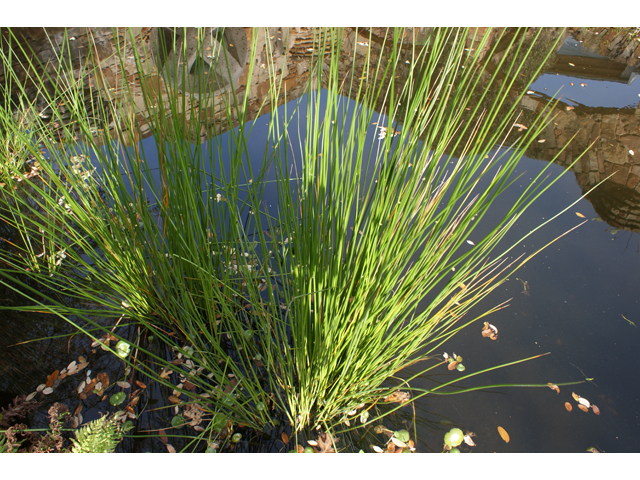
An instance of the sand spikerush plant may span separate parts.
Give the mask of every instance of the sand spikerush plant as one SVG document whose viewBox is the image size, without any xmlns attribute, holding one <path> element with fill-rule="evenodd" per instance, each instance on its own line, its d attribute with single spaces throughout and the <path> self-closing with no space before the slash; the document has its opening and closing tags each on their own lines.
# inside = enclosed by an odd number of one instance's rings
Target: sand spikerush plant
<svg viewBox="0 0 640 480">
<path fill-rule="evenodd" d="M 435 29 L 421 47 L 404 43 L 402 30 L 391 30 L 378 49 L 367 48 L 363 63 L 345 45 L 354 40 L 339 29 L 318 30 L 311 60 L 308 92 L 303 101 L 279 111 L 277 101 L 285 87 L 267 43 L 263 54 L 272 79 L 263 107 L 269 107 L 268 135 L 262 159 L 251 158 L 248 146 L 254 124 L 246 123 L 250 88 L 237 92 L 209 79 L 205 69 L 196 70 L 194 81 L 180 65 L 195 51 L 209 52 L 219 74 L 227 64 L 220 34 L 202 29 L 190 44 L 178 33 L 168 40 L 173 66 L 158 73 L 163 88 L 140 84 L 148 125 L 155 140 L 155 152 L 129 140 L 142 137 L 131 85 L 123 84 L 121 98 L 99 89 L 101 72 L 92 56 L 61 85 L 43 73 L 32 81 L 51 84 L 49 105 L 64 105 L 74 122 L 59 122 L 58 136 L 38 139 L 51 156 L 41 177 L 23 180 L 35 194 L 27 198 L 11 189 L 2 204 L 2 218 L 19 231 L 24 243 L 0 255 L 2 283 L 36 305 L 9 308 L 45 309 L 70 321 L 84 334 L 97 327 L 119 338 L 118 330 L 94 321 L 96 316 L 126 320 L 127 324 L 141 327 L 182 357 L 178 363 L 138 346 L 147 361 L 130 365 L 173 389 L 170 376 L 182 375 L 179 392 L 205 409 L 212 420 L 206 432 L 230 432 L 234 424 L 266 429 L 283 418 L 297 431 L 319 427 L 331 432 L 357 412 L 411 386 L 399 376 L 405 367 L 432 359 L 431 352 L 466 326 L 494 310 L 465 316 L 520 264 L 509 259 L 513 248 L 500 243 L 517 219 L 548 185 L 539 176 L 483 236 L 467 241 L 509 183 L 522 153 L 548 125 L 551 109 L 543 111 L 525 133 L 506 144 L 505 139 L 519 117 L 511 91 L 522 65 L 502 64 L 507 81 L 480 83 L 482 66 L 492 54 L 479 55 L 490 39 L 486 35 L 475 50 L 466 47 L 470 29 Z M 535 48 L 518 31 L 509 42 L 526 57 Z M 56 300 L 50 291 L 63 291 L 66 297 L 94 305 L 91 311 Z M 248 76 L 257 63 L 259 30 L 253 31 Z M 277 189 L 277 215 L 266 207 L 264 197 L 266 188 Z M 12 132 L 36 156 L 39 147 L 15 125 Z M 144 77 L 147 57 L 134 49 L 137 68 Z M 213 121 L 210 110 L 222 104 L 223 120 Z M 212 136 L 206 144 L 198 143 L 203 130 Z M 218 136 L 223 123 L 237 128 Z M 405 83 L 395 79 L 400 70 L 408 72 Z M 118 44 L 116 54 L 124 63 L 124 47 Z M 478 107 L 487 100 L 492 107 L 485 112 Z M 371 140 L 374 121 L 378 141 Z M 149 165 L 157 154 L 158 169 Z"/>
</svg>

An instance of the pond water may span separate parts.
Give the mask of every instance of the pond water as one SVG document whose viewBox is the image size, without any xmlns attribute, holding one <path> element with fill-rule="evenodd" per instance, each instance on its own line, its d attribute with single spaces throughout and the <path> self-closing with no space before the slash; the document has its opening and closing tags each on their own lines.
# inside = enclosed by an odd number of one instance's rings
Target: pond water
<svg viewBox="0 0 640 480">
<path fill-rule="evenodd" d="M 467 369 L 480 370 L 519 359 L 549 353 L 541 358 L 487 373 L 463 383 L 462 387 L 510 383 L 557 383 L 593 379 L 582 384 L 560 387 L 560 394 L 549 389 L 527 388 L 495 388 L 453 396 L 427 397 L 420 404 L 418 425 L 423 425 L 421 439 L 425 448 L 439 450 L 440 437 L 452 424 L 476 433 L 476 447 L 465 449 L 480 452 L 582 452 L 593 446 L 607 452 L 638 452 L 640 448 L 637 432 L 640 425 L 640 388 L 635 380 L 636 359 L 634 353 L 640 341 L 640 322 L 640 239 L 637 229 L 625 229 L 602 221 L 587 197 L 580 199 L 585 190 L 574 172 L 567 173 L 536 202 L 514 228 L 511 238 L 515 240 L 573 203 L 578 202 L 558 218 L 522 243 L 522 251 L 530 253 L 585 220 L 583 225 L 558 240 L 528 262 L 485 302 L 486 306 L 508 301 L 509 307 L 492 314 L 487 320 L 500 329 L 497 342 L 481 336 L 481 322 L 463 331 L 443 347 L 443 351 L 463 356 Z M 531 90 L 555 92 L 560 88 L 575 104 L 612 109 L 639 105 L 640 85 L 546 73 L 530 86 Z M 517 170 L 524 175 L 509 194 L 515 200 L 520 187 L 524 186 L 546 165 L 545 161 L 523 158 Z M 600 416 L 578 410 L 571 395 L 573 391 L 599 407 Z M 503 426 L 512 440 L 506 445 L 498 434 L 497 426 Z M 635 189 L 635 197 L 625 197 L 628 204 L 637 205 L 640 197 Z M 563 171 L 562 166 L 552 165 L 551 174 L 558 177 Z M 613 195 L 627 187 L 609 183 Z M 452 377 L 443 366 L 440 381 Z M 572 412 L 565 410 L 564 402 L 575 404 Z"/>
<path fill-rule="evenodd" d="M 476 433 L 475 447 L 461 447 L 464 452 L 583 452 L 590 446 L 606 452 L 636 452 L 640 450 L 640 442 L 636 434 L 640 425 L 640 387 L 635 380 L 635 351 L 640 341 L 640 238 L 629 213 L 624 218 L 627 223 L 615 220 L 617 213 L 603 220 L 602 207 L 595 208 L 590 200 L 596 193 L 581 198 L 592 184 L 585 184 L 584 170 L 574 169 L 563 175 L 527 212 L 512 229 L 505 243 L 514 242 L 576 201 L 573 206 L 549 224 L 521 242 L 517 253 L 531 254 L 553 239 L 561 237 L 528 262 L 468 315 L 507 301 L 509 306 L 465 329 L 442 347 L 442 353 L 463 355 L 467 373 L 537 355 L 544 355 L 537 359 L 485 373 L 461 383 L 460 388 L 505 384 L 540 384 L 585 381 L 579 385 L 560 386 L 560 394 L 548 388 L 497 387 L 456 395 L 426 396 L 415 403 L 418 451 L 441 451 L 443 434 L 453 426 Z M 640 102 L 640 82 L 545 73 L 528 88 L 552 96 L 561 88 L 560 97 L 578 113 L 583 106 L 586 115 L 599 115 L 602 124 L 618 115 L 628 115 Z M 523 176 L 503 197 L 502 206 L 512 205 L 529 182 L 547 165 L 549 159 L 524 157 L 515 173 Z M 598 197 L 598 205 L 626 202 L 632 210 L 640 205 L 640 184 L 634 188 L 609 180 L 604 193 L 624 198 L 608 201 Z M 267 133 L 262 118 L 258 118 L 248 144 L 248 157 L 262 158 Z M 412 387 L 427 388 L 459 376 L 442 367 L 429 377 L 415 380 Z M 599 407 L 600 415 L 579 411 L 571 397 L 573 391 Z M 497 341 L 482 337 L 481 326 L 485 320 L 499 328 Z M 393 420 L 411 426 L 413 420 L 411 408 L 406 408 Z M 141 141 L 148 159 L 153 158 L 154 138 Z M 371 126 L 367 147 L 375 148 L 377 126 Z M 267 190 L 265 200 L 270 208 L 276 209 L 276 197 Z M 506 445 L 497 431 L 498 425 L 507 430 L 511 440 Z M 563 165 L 553 165 L 549 171 L 554 179 L 564 171 Z M 478 228 L 477 235 L 491 226 L 489 217 Z M 218 140 L 224 149 L 229 141 L 227 133 Z M 565 410 L 565 401 L 574 404 L 573 412 Z M 584 222 L 578 228 L 563 236 L 565 232 Z"/>
</svg>

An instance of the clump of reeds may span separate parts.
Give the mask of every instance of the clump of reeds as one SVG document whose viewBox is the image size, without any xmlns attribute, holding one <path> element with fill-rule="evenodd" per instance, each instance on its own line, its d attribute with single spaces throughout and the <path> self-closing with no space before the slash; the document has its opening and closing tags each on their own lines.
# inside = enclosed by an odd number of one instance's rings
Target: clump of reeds
<svg viewBox="0 0 640 480">
<path fill-rule="evenodd" d="M 519 159 L 550 119 L 542 115 L 511 146 L 501 143 L 517 119 L 517 104 L 504 105 L 522 65 L 500 65 L 508 73 L 503 84 L 480 84 L 479 75 L 484 57 L 466 47 L 468 29 L 435 29 L 422 47 L 403 45 L 401 31 L 390 32 L 376 56 L 369 48 L 365 71 L 349 66 L 349 81 L 345 83 L 342 30 L 320 31 L 315 52 L 330 52 L 313 58 L 304 119 L 291 123 L 301 104 L 282 115 L 273 103 L 268 119 L 270 138 L 261 163 L 248 156 L 247 144 L 251 129 L 246 117 L 250 88 L 240 95 L 231 90 L 221 95 L 204 78 L 190 86 L 186 76 L 179 81 L 181 92 L 169 88 L 181 68 L 165 69 L 166 95 L 141 85 L 159 161 L 158 171 L 149 168 L 150 155 L 140 143 L 128 148 L 130 138 L 140 138 L 140 127 L 131 111 L 132 90 L 120 101 L 106 92 L 93 92 L 101 73 L 91 56 L 63 88 L 43 75 L 31 80 L 55 86 L 47 101 L 70 110 L 74 123 L 58 121 L 57 137 L 42 136 L 35 141 L 7 117 L 5 123 L 19 143 L 36 156 L 39 141 L 51 155 L 38 179 L 23 179 L 36 195 L 26 198 L 9 188 L 1 217 L 18 230 L 23 241 L 13 251 L 0 254 L 2 283 L 37 301 L 38 307 L 68 319 L 83 333 L 96 326 L 95 316 L 121 318 L 142 328 L 193 363 L 169 364 L 166 358 L 137 346 L 149 361 L 134 366 L 172 388 L 164 374 L 171 369 L 196 386 L 183 392 L 208 409 L 213 419 L 209 429 L 219 430 L 232 423 L 266 429 L 279 414 L 285 415 L 295 430 L 319 426 L 329 431 L 410 385 L 398 375 L 406 367 L 431 358 L 432 351 L 489 310 L 468 319 L 465 315 L 501 283 L 517 264 L 509 261 L 510 247 L 497 247 L 509 229 L 546 186 L 538 176 L 511 208 L 478 238 L 476 227 L 510 182 Z M 225 102 L 224 122 L 240 125 L 229 133 L 230 144 L 224 144 L 206 113 L 215 102 Z M 269 214 L 262 200 L 268 184 L 278 190 L 278 216 Z M 270 98 L 277 99 L 282 87 L 267 44 L 265 67 L 273 70 Z M 64 303 L 15 278 L 16 272 L 67 297 Z M 298 175 L 293 177 L 289 149 L 294 130 L 299 130 Z M 385 123 L 386 136 L 368 148 L 373 121 Z M 535 48 L 513 36 L 511 47 L 528 56 Z M 205 124 L 215 132 L 207 146 L 195 144 Z M 477 110 L 490 89 L 495 99 L 487 112 Z M 95 119 L 113 119 L 114 125 L 97 134 Z M 258 54 L 256 30 L 253 39 L 248 79 Z M 204 34 L 197 48 L 220 45 Z M 350 114 L 344 94 L 349 94 L 358 106 Z M 407 68 L 407 81 L 399 84 L 395 73 Z M 91 310 L 73 306 L 74 301 L 94 304 Z M 134 50 L 142 76 L 140 54 Z M 323 85 L 322 95 L 311 85 Z M 53 121 L 61 113 L 53 107 Z M 373 109 L 386 112 L 386 120 Z"/>
</svg>

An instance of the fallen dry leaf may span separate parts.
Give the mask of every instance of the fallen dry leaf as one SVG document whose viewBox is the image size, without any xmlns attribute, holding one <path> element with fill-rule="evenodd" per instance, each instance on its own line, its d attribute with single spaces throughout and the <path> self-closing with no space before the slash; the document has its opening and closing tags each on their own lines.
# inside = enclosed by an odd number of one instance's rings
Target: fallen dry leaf
<svg viewBox="0 0 640 480">
<path fill-rule="evenodd" d="M 409 393 L 401 391 L 397 391 L 386 397 L 385 396 L 383 400 L 387 402 L 391 402 L 403 404 L 409 401 L 411 397 Z"/>
<path fill-rule="evenodd" d="M 333 443 L 337 443 L 339 441 L 339 437 L 332 440 L 331 434 L 327 433 L 321 432 L 318 437 L 317 441 L 318 449 L 319 453 L 336 453 L 333 447 Z"/>
<path fill-rule="evenodd" d="M 168 437 L 167 439 L 165 430 L 161 429 L 158 431 L 160 435 L 160 440 L 165 444 L 169 443 L 168 442 Z"/>
<path fill-rule="evenodd" d="M 500 426 L 497 427 L 497 428 L 500 435 L 503 440 L 507 443 L 509 443 L 510 442 L 510 438 L 508 434 L 505 429 Z"/>
<path fill-rule="evenodd" d="M 283 431 L 281 435 L 281 438 L 284 444 L 287 445 L 289 442 L 289 437 L 286 432 Z"/>
<path fill-rule="evenodd" d="M 594 413 L 594 414 L 599 415 L 600 413 L 600 411 L 598 407 L 592 404 L 591 406 Z"/>
<path fill-rule="evenodd" d="M 167 444 L 166 447 L 168 452 L 171 453 L 176 453 L 176 451 L 174 447 L 170 444 Z"/>
<path fill-rule="evenodd" d="M 557 392 L 558 395 L 560 392 L 560 390 L 558 386 L 552 383 L 548 383 L 549 388 Z"/>
<path fill-rule="evenodd" d="M 168 398 L 168 399 L 171 403 L 178 404 L 183 402 L 177 397 L 172 395 L 171 395 Z"/>
<path fill-rule="evenodd" d="M 567 411 L 571 412 L 572 410 L 572 406 L 569 402 L 565 402 L 565 407 Z"/>
<path fill-rule="evenodd" d="M 590 411 L 589 410 L 586 406 L 582 404 L 578 404 L 578 408 L 583 411 L 586 412 Z"/>
<path fill-rule="evenodd" d="M 143 382 L 136 380 L 135 382 L 140 388 L 145 389 L 147 388 L 146 384 L 143 383 Z"/>
</svg>

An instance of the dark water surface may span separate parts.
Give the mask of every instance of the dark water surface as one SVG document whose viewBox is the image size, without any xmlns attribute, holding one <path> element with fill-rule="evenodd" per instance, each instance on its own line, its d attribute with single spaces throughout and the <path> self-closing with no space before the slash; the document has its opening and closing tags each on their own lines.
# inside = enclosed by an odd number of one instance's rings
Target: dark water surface
<svg viewBox="0 0 640 480">
<path fill-rule="evenodd" d="M 450 423 L 476 433 L 475 447 L 462 450 L 480 452 L 583 452 L 593 445 L 606 452 L 639 452 L 640 444 L 637 434 L 640 423 L 640 387 L 637 381 L 638 360 L 636 354 L 640 341 L 640 330 L 624 318 L 640 326 L 640 238 L 637 230 L 617 229 L 600 220 L 589 199 L 580 199 L 583 190 L 572 171 L 567 173 L 534 204 L 512 230 L 510 237 L 516 239 L 578 200 L 575 206 L 521 244 L 520 251 L 530 253 L 585 220 L 585 224 L 558 240 L 532 259 L 484 302 L 486 308 L 508 300 L 510 306 L 484 319 L 499 328 L 497 342 L 481 336 L 482 320 L 457 335 L 441 351 L 463 355 L 466 373 L 548 352 L 546 356 L 521 364 L 490 372 L 461 383 L 462 387 L 497 384 L 558 383 L 594 379 L 579 385 L 561 386 L 559 394 L 547 388 L 495 388 L 453 396 L 427 397 L 419 403 L 420 416 L 418 426 L 424 420 L 419 439 L 424 448 L 439 450 L 442 434 L 450 428 Z M 532 85 L 533 89 L 555 91 L 561 86 L 583 105 L 611 107 L 638 105 L 640 85 L 589 79 L 585 88 L 577 86 L 582 79 L 552 74 L 542 76 Z M 514 200 L 523 187 L 547 164 L 543 161 L 524 158 L 517 169 L 524 176 L 508 194 Z M 601 415 L 577 410 L 572 391 L 599 407 Z M 510 443 L 505 444 L 498 434 L 497 426 L 502 426 L 510 435 Z M 561 175 L 563 167 L 552 165 L 551 176 Z M 442 366 L 440 382 L 453 376 Z M 570 413 L 564 408 L 565 401 L 574 405 Z M 428 388 L 430 380 L 413 384 Z"/>
</svg>

